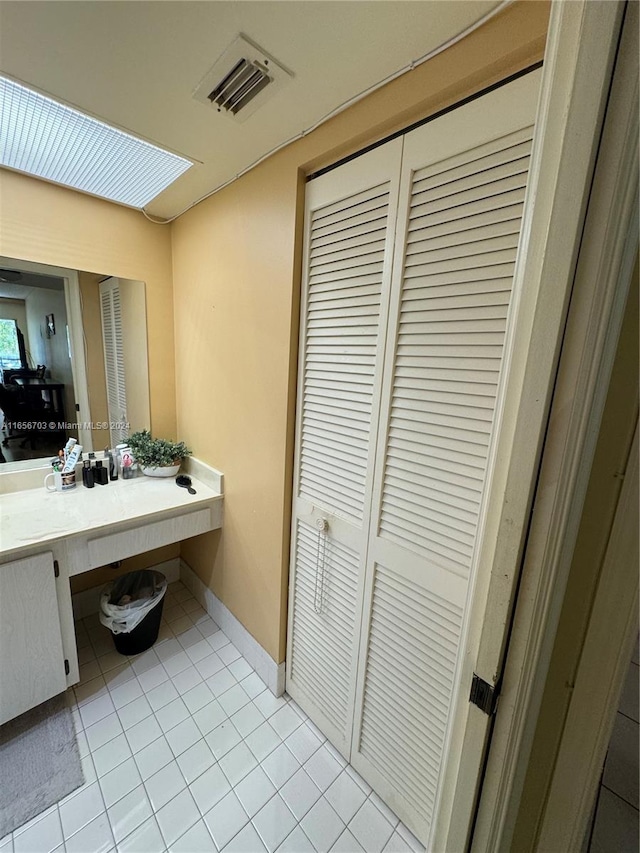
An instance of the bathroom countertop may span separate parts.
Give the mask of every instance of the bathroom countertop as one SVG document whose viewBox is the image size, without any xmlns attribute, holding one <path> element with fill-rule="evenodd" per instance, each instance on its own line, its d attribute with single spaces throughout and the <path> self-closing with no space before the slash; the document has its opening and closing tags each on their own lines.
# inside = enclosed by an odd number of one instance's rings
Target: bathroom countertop
<svg viewBox="0 0 640 853">
<path fill-rule="evenodd" d="M 130 480 L 120 479 L 103 486 L 95 485 L 93 489 L 86 489 L 80 481 L 76 488 L 67 492 L 47 491 L 43 486 L 0 495 L 0 559 L 19 556 L 20 552 L 38 545 L 48 545 L 61 539 L 102 532 L 113 532 L 117 528 L 151 520 L 152 516 L 165 517 L 191 509 L 197 510 L 223 500 L 221 481 L 206 475 L 207 484 L 191 473 L 195 495 L 176 485 L 175 478 L 157 478 L 138 476 Z"/>
</svg>

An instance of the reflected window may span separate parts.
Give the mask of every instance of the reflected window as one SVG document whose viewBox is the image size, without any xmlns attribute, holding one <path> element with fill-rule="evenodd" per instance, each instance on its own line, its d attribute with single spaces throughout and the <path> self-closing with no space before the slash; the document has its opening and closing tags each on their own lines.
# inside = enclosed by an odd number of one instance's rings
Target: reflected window
<svg viewBox="0 0 640 853">
<path fill-rule="evenodd" d="M 18 338 L 17 321 L 12 319 L 0 319 L 0 369 L 18 369 L 22 367 L 22 363 Z"/>
</svg>

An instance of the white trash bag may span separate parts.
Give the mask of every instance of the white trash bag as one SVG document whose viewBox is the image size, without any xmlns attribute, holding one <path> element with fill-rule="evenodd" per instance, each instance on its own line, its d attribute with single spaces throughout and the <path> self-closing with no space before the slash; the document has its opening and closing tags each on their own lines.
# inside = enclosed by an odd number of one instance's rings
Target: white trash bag
<svg viewBox="0 0 640 853">
<path fill-rule="evenodd" d="M 167 587 L 167 579 L 159 572 L 148 570 L 141 570 L 124 575 L 106 585 L 101 593 L 99 618 L 102 624 L 111 630 L 113 634 L 130 633 L 154 607 L 158 605 L 165 594 Z"/>
</svg>

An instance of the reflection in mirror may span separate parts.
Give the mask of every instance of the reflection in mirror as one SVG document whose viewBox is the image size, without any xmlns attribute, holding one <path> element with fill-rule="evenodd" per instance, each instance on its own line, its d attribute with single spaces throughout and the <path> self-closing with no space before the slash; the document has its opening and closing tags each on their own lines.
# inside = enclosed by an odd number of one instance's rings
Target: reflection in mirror
<svg viewBox="0 0 640 853">
<path fill-rule="evenodd" d="M 87 385 L 93 425 L 92 438 L 94 448 L 114 447 L 132 432 L 150 427 L 150 419 L 145 286 L 143 282 L 80 272 L 79 277 L 83 323 L 86 340 L 101 341 L 101 346 L 86 346 Z M 105 432 L 103 424 L 109 424 L 109 430 Z"/>
<path fill-rule="evenodd" d="M 71 435 L 79 440 L 86 450 L 112 448 L 134 430 L 150 428 L 145 282 L 69 270 L 0 257 L 0 377 L 1 471 L 47 464 Z"/>
</svg>

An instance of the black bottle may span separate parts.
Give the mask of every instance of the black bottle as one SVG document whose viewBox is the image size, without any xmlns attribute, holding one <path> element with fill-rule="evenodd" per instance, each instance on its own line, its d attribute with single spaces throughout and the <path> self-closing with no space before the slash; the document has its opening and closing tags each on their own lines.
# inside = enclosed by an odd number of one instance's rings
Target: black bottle
<svg viewBox="0 0 640 853">
<path fill-rule="evenodd" d="M 93 477 L 95 482 L 101 485 L 104 485 L 108 483 L 108 471 L 103 465 L 102 460 L 97 460 L 93 469 Z"/>
<path fill-rule="evenodd" d="M 89 460 L 85 460 L 83 463 L 82 473 L 83 483 L 85 487 L 90 488 L 94 488 L 94 481 L 93 470 L 91 464 Z"/>
<path fill-rule="evenodd" d="M 109 480 L 114 481 L 118 479 L 118 475 L 117 466 L 114 459 L 111 451 L 109 450 L 107 453 L 108 466 L 109 472 Z"/>
</svg>

